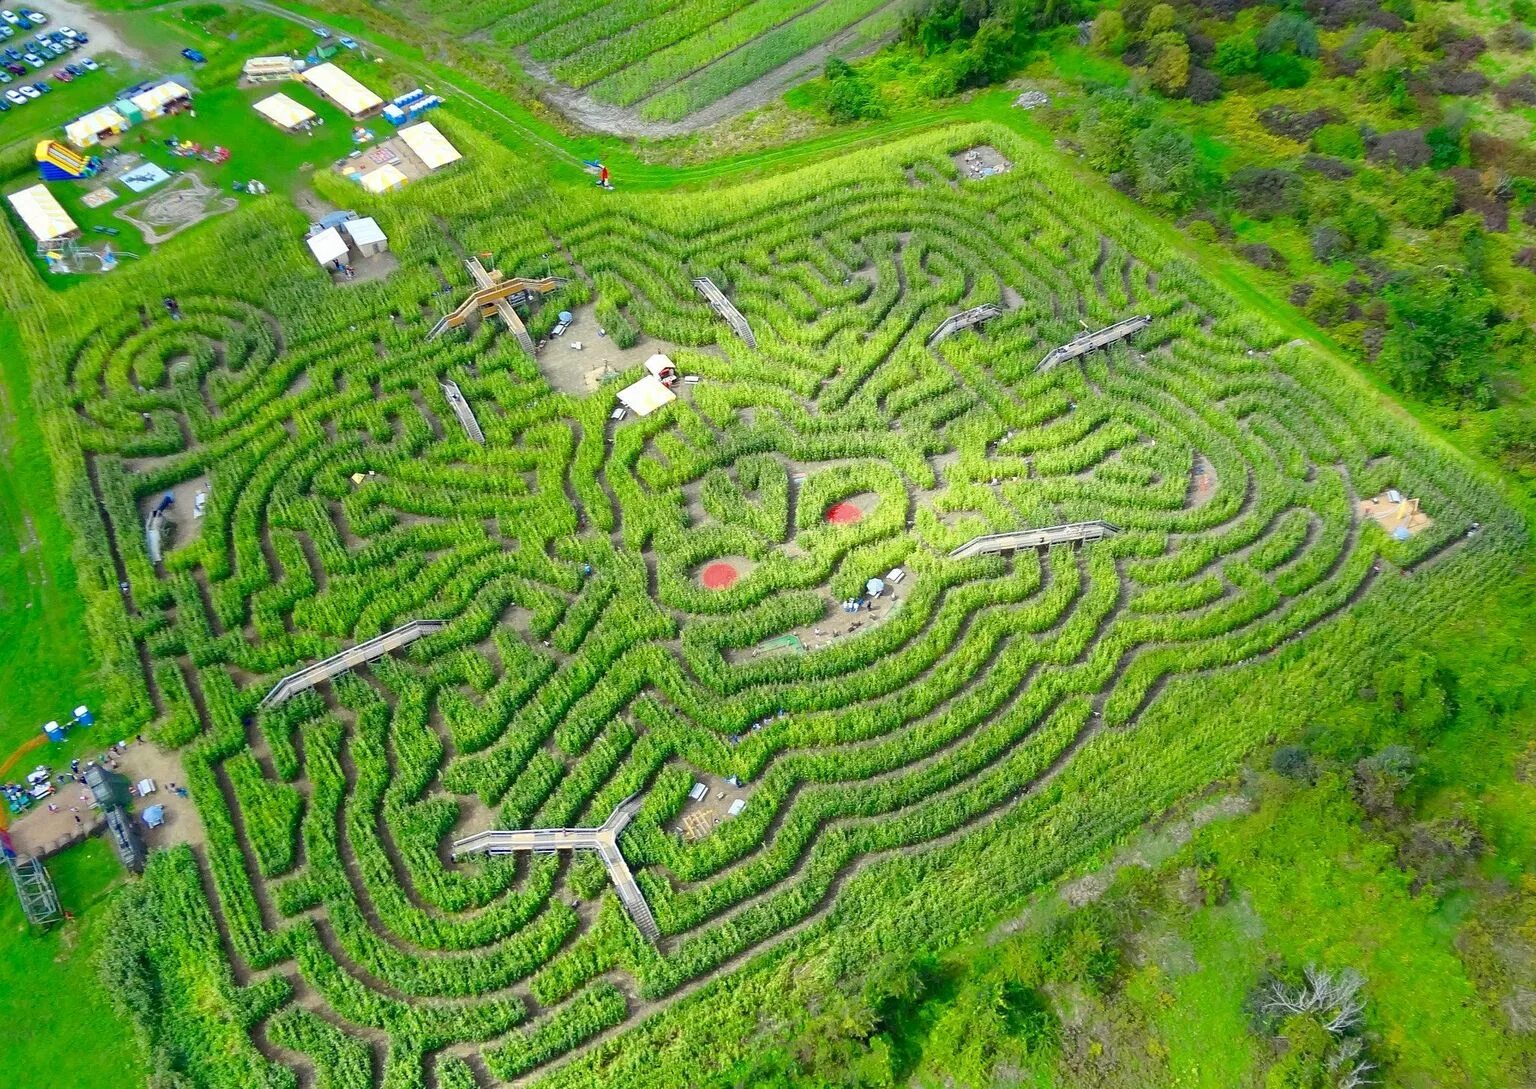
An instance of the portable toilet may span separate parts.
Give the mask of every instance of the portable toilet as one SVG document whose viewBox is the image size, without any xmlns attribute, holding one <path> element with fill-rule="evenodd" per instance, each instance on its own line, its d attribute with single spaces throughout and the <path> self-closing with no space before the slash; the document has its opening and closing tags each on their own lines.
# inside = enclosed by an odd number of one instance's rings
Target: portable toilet
<svg viewBox="0 0 1536 1089">
<path fill-rule="evenodd" d="M 142 124 L 145 119 L 144 111 L 130 100 L 125 98 L 112 104 L 112 108 L 119 114 L 131 125 Z"/>
<path fill-rule="evenodd" d="M 50 741 L 61 742 L 65 740 L 66 736 L 65 729 L 56 721 L 50 721 L 43 726 L 43 731 Z"/>
<path fill-rule="evenodd" d="M 81 705 L 74 709 L 74 717 L 77 723 L 82 726 L 89 726 L 93 724 L 94 720 L 93 715 L 85 705 Z"/>
</svg>

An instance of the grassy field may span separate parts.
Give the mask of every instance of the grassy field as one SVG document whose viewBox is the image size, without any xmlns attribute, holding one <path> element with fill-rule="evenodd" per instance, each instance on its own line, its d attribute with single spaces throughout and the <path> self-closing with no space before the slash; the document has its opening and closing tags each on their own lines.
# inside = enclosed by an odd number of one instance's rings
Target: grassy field
<svg viewBox="0 0 1536 1089">
<path fill-rule="evenodd" d="M 98 982 L 95 958 L 106 938 L 105 902 L 122 880 L 122 867 L 107 844 L 96 839 L 48 863 L 63 907 L 77 919 L 42 936 L 29 931 L 8 880 L 0 904 L 0 1014 L 8 1028 L 0 1039 L 0 1062 L 11 1072 L 38 1071 L 82 1089 L 135 1089 L 143 1086 L 148 1072 L 137 1037 Z"/>
</svg>

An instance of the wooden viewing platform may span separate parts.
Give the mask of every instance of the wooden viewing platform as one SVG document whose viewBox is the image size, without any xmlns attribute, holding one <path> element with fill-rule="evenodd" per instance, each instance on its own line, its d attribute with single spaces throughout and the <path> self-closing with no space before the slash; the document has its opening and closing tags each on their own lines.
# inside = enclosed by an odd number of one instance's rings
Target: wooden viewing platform
<svg viewBox="0 0 1536 1089">
<path fill-rule="evenodd" d="M 1035 367 L 1036 372 L 1046 372 L 1063 362 L 1072 360 L 1124 339 L 1149 326 L 1152 320 L 1151 315 L 1142 315 L 1126 319 L 1101 329 L 1082 333 L 1065 344 L 1053 349 Z"/>
<path fill-rule="evenodd" d="M 997 304 L 987 303 L 947 317 L 929 336 L 926 342 L 928 346 L 933 346 L 957 332 L 977 325 L 1002 315 L 1003 311 Z"/>
<path fill-rule="evenodd" d="M 1096 520 L 1028 530 L 1020 530 L 977 536 L 949 553 L 951 558 L 968 558 L 976 556 L 1053 546 L 1064 543 L 1097 541 L 1119 532 L 1119 527 L 1102 520 Z"/>
<path fill-rule="evenodd" d="M 478 257 L 471 257 L 464 262 L 476 285 L 476 289 L 453 311 L 439 320 L 428 333 L 428 340 L 434 339 L 450 328 L 461 327 L 477 311 L 484 317 L 499 316 L 530 358 L 535 354 L 535 345 L 514 306 L 551 293 L 568 282 L 566 278 L 552 276 L 536 279 L 518 277 L 506 278 L 500 270 L 487 271 Z"/>
<path fill-rule="evenodd" d="M 754 334 L 745 318 L 708 277 L 698 277 L 691 281 L 700 294 L 748 346 L 755 349 L 757 344 Z"/>
<path fill-rule="evenodd" d="M 486 439 L 474 414 L 457 383 L 451 380 L 443 380 L 440 384 L 443 392 L 452 410 L 469 438 L 480 445 L 485 445 Z"/>
<path fill-rule="evenodd" d="M 379 658 L 424 636 L 444 629 L 448 622 L 444 620 L 413 620 L 403 625 L 299 670 L 282 678 L 260 702 L 259 707 L 273 706 L 324 681 Z"/>
<path fill-rule="evenodd" d="M 483 831 L 452 843 L 452 854 L 455 859 L 474 854 L 501 855 L 524 851 L 551 853 L 563 850 L 595 850 L 606 868 L 624 907 L 642 934 L 654 943 L 660 936 L 659 928 L 645 899 L 618 847 L 618 837 L 641 807 L 641 797 L 636 793 L 622 802 L 599 828 L 557 828 Z"/>
</svg>

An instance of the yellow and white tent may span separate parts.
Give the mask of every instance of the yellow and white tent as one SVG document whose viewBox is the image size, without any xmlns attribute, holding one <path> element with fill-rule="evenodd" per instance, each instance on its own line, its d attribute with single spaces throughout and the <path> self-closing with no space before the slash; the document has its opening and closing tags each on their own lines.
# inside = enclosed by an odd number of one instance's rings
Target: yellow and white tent
<svg viewBox="0 0 1536 1089">
<path fill-rule="evenodd" d="M 405 174 L 393 165 L 387 164 L 361 177 L 360 183 L 369 193 L 380 194 L 394 191 L 403 187 L 408 180 Z"/>
<path fill-rule="evenodd" d="M 45 185 L 39 184 L 7 196 L 8 200 L 29 231 L 40 241 L 72 236 L 79 233 L 79 227 L 65 211 Z"/>
<path fill-rule="evenodd" d="M 314 111 L 282 93 L 277 93 L 255 103 L 254 108 L 269 120 L 284 130 L 293 131 L 316 116 Z"/>
<path fill-rule="evenodd" d="M 81 148 L 93 146 L 99 143 L 102 137 L 120 133 L 129 127 L 127 120 L 113 108 L 107 106 L 98 109 L 72 122 L 65 126 L 65 134 L 70 143 Z"/>
<path fill-rule="evenodd" d="M 146 119 L 156 118 L 164 114 L 168 106 L 181 100 L 190 99 L 192 93 L 181 85 L 172 81 L 167 81 L 132 97 L 130 101 L 142 111 Z"/>
<path fill-rule="evenodd" d="M 333 63 L 325 63 L 305 71 L 301 77 L 323 95 L 338 105 L 353 118 L 358 118 L 381 106 L 384 102 L 381 98 Z"/>
<path fill-rule="evenodd" d="M 432 123 L 424 122 L 400 130 L 399 135 L 407 146 L 432 172 L 463 158 L 461 154 Z"/>
</svg>

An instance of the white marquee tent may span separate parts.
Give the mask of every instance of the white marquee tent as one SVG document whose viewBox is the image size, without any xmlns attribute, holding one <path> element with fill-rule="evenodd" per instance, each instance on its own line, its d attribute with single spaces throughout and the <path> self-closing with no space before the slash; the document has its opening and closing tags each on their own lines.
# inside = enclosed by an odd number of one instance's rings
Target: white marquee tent
<svg viewBox="0 0 1536 1089">
<path fill-rule="evenodd" d="M 398 168 L 389 163 L 361 177 L 360 182 L 369 193 L 378 194 L 394 191 L 404 186 L 408 179 Z"/>
<path fill-rule="evenodd" d="M 104 106 L 72 122 L 65 126 L 65 134 L 70 143 L 81 148 L 89 147 L 98 144 L 102 136 L 117 134 L 129 127 L 127 120 L 116 110 L 108 106 Z"/>
<path fill-rule="evenodd" d="M 382 99 L 334 64 L 326 63 L 304 71 L 302 78 L 313 86 L 324 96 L 334 102 L 355 119 L 383 105 Z"/>
<path fill-rule="evenodd" d="M 422 160 L 429 170 L 435 171 L 462 158 L 461 154 L 433 124 L 424 122 L 400 130 L 399 136 L 416 156 Z"/>
<path fill-rule="evenodd" d="M 315 117 L 315 112 L 284 94 L 277 93 L 253 104 L 256 110 L 279 127 L 286 130 L 293 130 Z"/>
<path fill-rule="evenodd" d="M 328 265 L 340 259 L 344 260 L 350 252 L 347 243 L 337 228 L 332 227 L 308 237 L 307 243 L 318 263 Z"/>
<path fill-rule="evenodd" d="M 9 195 L 7 199 L 30 232 L 40 241 L 66 237 L 79 233 L 79 227 L 65 211 L 45 185 L 39 184 Z"/>
</svg>

